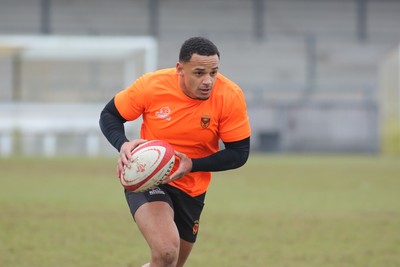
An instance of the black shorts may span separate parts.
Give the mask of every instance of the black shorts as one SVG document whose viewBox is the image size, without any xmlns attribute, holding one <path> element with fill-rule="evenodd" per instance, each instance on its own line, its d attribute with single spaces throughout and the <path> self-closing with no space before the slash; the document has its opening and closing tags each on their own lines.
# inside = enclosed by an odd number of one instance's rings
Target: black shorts
<svg viewBox="0 0 400 267">
<path fill-rule="evenodd" d="M 159 201 L 167 202 L 171 206 L 174 211 L 174 220 L 179 232 L 180 238 L 186 241 L 193 243 L 196 241 L 199 225 L 200 217 L 203 207 L 206 193 L 193 197 L 187 194 L 179 189 L 169 185 L 160 185 L 152 189 L 144 192 L 132 192 L 125 190 L 125 195 L 131 212 L 133 217 L 138 208 L 142 205 L 148 202 Z"/>
</svg>

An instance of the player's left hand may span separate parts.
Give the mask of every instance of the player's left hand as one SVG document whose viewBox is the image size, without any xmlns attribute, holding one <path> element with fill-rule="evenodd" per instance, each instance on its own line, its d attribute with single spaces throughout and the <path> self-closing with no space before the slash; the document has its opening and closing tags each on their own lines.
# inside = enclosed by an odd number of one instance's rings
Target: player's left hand
<svg viewBox="0 0 400 267">
<path fill-rule="evenodd" d="M 175 172 L 173 172 L 170 176 L 165 178 L 163 182 L 164 185 L 173 181 L 181 178 L 187 174 L 192 170 L 192 160 L 186 155 L 180 152 L 176 151 L 175 150 L 175 154 L 178 158 L 179 156 L 179 165 Z"/>
</svg>

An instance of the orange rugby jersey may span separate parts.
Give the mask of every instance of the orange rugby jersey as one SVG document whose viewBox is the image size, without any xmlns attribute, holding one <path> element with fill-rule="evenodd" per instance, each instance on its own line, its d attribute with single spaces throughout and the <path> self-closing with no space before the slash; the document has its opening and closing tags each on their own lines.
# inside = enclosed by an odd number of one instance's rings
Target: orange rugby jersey
<svg viewBox="0 0 400 267">
<path fill-rule="evenodd" d="M 218 75 L 210 96 L 209 100 L 198 100 L 192 99 L 185 95 L 179 85 L 179 78 L 175 68 L 169 68 L 146 74 L 139 78 L 131 85 L 115 95 L 115 105 L 122 116 L 128 121 L 135 120 L 141 115 L 143 119 L 141 130 L 141 138 L 149 140 L 164 140 L 170 143 L 176 151 L 182 152 L 191 158 L 201 158 L 213 154 L 219 150 L 219 139 L 228 142 L 238 141 L 250 136 L 250 127 L 243 93 L 237 85 L 222 75 Z M 180 179 L 170 183 L 193 197 L 206 192 L 211 178 L 211 172 L 193 172 Z"/>
</svg>

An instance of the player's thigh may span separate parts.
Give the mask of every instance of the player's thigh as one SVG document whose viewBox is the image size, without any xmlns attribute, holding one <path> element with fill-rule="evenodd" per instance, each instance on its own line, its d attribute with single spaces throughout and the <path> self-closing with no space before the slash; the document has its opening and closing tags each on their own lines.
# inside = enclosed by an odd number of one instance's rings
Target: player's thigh
<svg viewBox="0 0 400 267">
<path fill-rule="evenodd" d="M 180 241 L 180 247 L 179 256 L 178 260 L 177 267 L 183 267 L 186 262 L 192 250 L 194 243 L 189 242 L 182 239 Z"/>
<path fill-rule="evenodd" d="M 151 248 L 158 248 L 162 249 L 166 246 L 179 247 L 180 240 L 178 231 L 174 221 L 174 213 L 171 207 L 168 203 L 161 201 L 156 201 L 152 202 L 149 202 L 142 205 L 138 208 L 134 216 L 137 225 Z"/>
</svg>

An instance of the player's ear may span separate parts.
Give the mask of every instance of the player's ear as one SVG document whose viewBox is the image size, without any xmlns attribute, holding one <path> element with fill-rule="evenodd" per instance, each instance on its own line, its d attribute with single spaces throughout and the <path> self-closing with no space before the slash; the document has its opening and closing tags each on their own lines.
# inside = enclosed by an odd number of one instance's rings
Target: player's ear
<svg viewBox="0 0 400 267">
<path fill-rule="evenodd" d="M 183 66 L 181 62 L 177 62 L 176 65 L 176 70 L 179 75 L 182 75 L 183 73 Z"/>
</svg>

